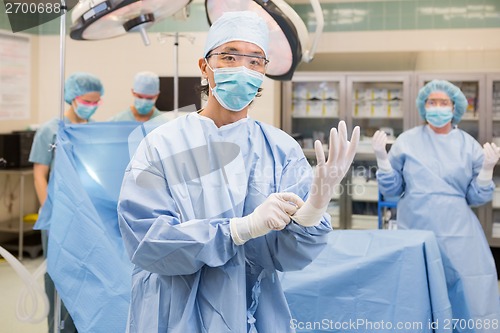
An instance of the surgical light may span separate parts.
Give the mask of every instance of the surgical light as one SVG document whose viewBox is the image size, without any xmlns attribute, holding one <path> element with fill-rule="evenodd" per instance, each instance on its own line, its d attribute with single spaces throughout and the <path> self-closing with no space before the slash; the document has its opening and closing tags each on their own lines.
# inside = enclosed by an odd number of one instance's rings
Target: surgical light
<svg viewBox="0 0 500 333">
<path fill-rule="evenodd" d="M 83 0 L 78 3 L 73 10 L 72 15 L 72 23 L 70 35 L 72 39 L 81 40 L 95 40 L 113 38 L 124 34 L 128 32 L 139 32 L 145 44 L 149 46 L 149 41 L 146 34 L 146 29 L 155 23 L 167 17 L 175 14 L 188 5 L 193 0 L 179 0 L 175 1 L 169 0 Z"/>
<path fill-rule="evenodd" d="M 270 43 L 268 52 L 270 61 L 266 70 L 266 75 L 272 79 L 279 80 L 290 80 L 296 68 L 301 61 L 310 62 L 313 58 L 318 41 L 324 25 L 323 14 L 318 0 L 310 0 L 312 6 L 316 17 L 316 30 L 314 39 L 311 45 L 307 28 L 304 23 L 295 11 L 287 3 L 282 0 L 242 0 L 234 1 L 212 0 L 205 0 L 205 5 L 207 18 L 210 24 L 220 17 L 224 12 L 248 10 L 256 12 L 260 16 L 267 22 L 270 33 Z"/>
</svg>

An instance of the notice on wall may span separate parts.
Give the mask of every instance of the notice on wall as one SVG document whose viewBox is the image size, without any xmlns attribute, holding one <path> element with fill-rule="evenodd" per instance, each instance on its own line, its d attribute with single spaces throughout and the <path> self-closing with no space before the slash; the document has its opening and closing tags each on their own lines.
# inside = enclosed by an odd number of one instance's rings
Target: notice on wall
<svg viewBox="0 0 500 333">
<path fill-rule="evenodd" d="M 27 36 L 4 31 L 0 31 L 0 121 L 7 120 L 15 120 L 28 119 L 30 115 L 30 97 L 31 93 L 30 88 L 31 76 L 31 51 L 30 38 Z"/>
</svg>

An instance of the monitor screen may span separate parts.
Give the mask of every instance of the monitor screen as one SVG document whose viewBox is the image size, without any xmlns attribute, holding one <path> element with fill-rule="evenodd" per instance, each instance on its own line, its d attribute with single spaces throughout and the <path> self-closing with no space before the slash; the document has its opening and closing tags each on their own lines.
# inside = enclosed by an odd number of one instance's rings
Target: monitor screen
<svg viewBox="0 0 500 333">
<path fill-rule="evenodd" d="M 178 104 L 179 108 L 189 106 L 195 104 L 198 111 L 201 107 L 201 96 L 198 90 L 200 83 L 200 77 L 179 77 L 179 93 Z M 172 111 L 174 107 L 174 77 L 160 77 L 160 94 L 156 103 L 156 107 L 161 111 Z"/>
</svg>

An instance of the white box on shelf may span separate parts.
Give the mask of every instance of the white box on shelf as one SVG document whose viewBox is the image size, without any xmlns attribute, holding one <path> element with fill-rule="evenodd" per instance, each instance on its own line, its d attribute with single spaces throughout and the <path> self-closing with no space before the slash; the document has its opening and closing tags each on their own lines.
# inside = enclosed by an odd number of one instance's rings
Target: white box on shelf
<svg viewBox="0 0 500 333">
<path fill-rule="evenodd" d="M 325 87 L 319 82 L 309 82 L 307 88 L 308 86 L 308 99 L 315 99 L 322 100 L 324 97 L 324 91 Z"/>
<path fill-rule="evenodd" d="M 353 116 L 356 117 L 366 117 L 370 116 L 370 110 L 371 106 L 369 102 L 358 100 L 359 101 L 355 101 L 354 105 Z"/>
<path fill-rule="evenodd" d="M 495 238 L 500 238 L 500 222 L 495 221 L 493 224 L 492 237 Z"/>
<path fill-rule="evenodd" d="M 325 100 L 324 103 L 325 116 L 328 117 L 338 117 L 339 115 L 339 105 L 337 100 Z"/>
<path fill-rule="evenodd" d="M 301 99 L 305 100 L 308 99 L 308 93 L 307 84 L 305 83 L 294 83 L 292 93 L 292 98 L 295 99 Z"/>
<path fill-rule="evenodd" d="M 498 188 L 495 188 L 492 203 L 492 207 L 495 208 L 500 208 L 500 188 L 496 187 Z"/>
<path fill-rule="evenodd" d="M 389 100 L 396 99 L 402 99 L 402 90 L 400 89 L 388 89 L 388 98 Z"/>
<path fill-rule="evenodd" d="M 361 201 L 378 202 L 378 185 L 377 181 L 373 180 L 367 180 L 363 177 L 352 177 L 351 182 L 351 186 L 350 191 L 352 198 L 352 200 L 357 201 Z"/>
<path fill-rule="evenodd" d="M 336 85 L 332 83 L 326 83 L 326 87 L 324 91 L 324 99 L 334 99 L 338 100 L 339 98 L 339 93 L 338 89 Z"/>
<path fill-rule="evenodd" d="M 371 89 L 371 95 L 370 99 L 375 100 L 379 99 L 386 100 L 388 99 L 388 89 L 380 88 L 373 88 L 375 89 Z"/>
<path fill-rule="evenodd" d="M 369 215 L 365 215 L 353 214 L 351 217 L 351 228 L 354 229 L 378 229 L 378 218 L 377 216 Z"/>
<path fill-rule="evenodd" d="M 402 102 L 399 100 L 392 100 L 388 102 L 388 117 L 403 117 L 403 115 Z"/>
<path fill-rule="evenodd" d="M 292 116 L 295 117 L 305 117 L 307 114 L 307 102 L 304 100 L 294 100 L 292 104 Z"/>
<path fill-rule="evenodd" d="M 307 110 L 307 116 L 312 117 L 323 117 L 324 115 L 324 108 L 323 101 L 319 100 L 316 100 L 312 101 L 308 101 L 307 104 L 308 105 Z"/>
<path fill-rule="evenodd" d="M 370 104 L 370 116 L 379 117 L 387 117 L 388 115 L 388 102 L 385 100 L 372 100 Z"/>
</svg>

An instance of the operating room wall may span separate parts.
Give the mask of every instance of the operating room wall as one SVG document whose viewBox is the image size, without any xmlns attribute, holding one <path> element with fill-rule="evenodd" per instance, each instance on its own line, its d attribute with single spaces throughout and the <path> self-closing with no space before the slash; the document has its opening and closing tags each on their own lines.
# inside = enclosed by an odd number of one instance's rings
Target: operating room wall
<svg viewBox="0 0 500 333">
<path fill-rule="evenodd" d="M 309 64 L 302 64 L 298 70 L 314 70 L 319 71 L 342 70 L 342 66 L 376 71 L 385 70 L 377 63 L 371 61 L 369 54 L 400 54 L 399 58 L 407 56 L 404 70 L 423 71 L 442 71 L 461 72 L 500 71 L 500 29 L 491 29 L 460 29 L 438 30 L 331 32 L 323 33 L 317 50 L 317 57 Z M 75 71 L 87 71 L 95 74 L 102 79 L 105 89 L 102 105 L 94 116 L 96 120 L 103 121 L 129 106 L 132 101 L 130 90 L 134 73 L 143 70 L 151 70 L 162 76 L 171 76 L 175 75 L 173 37 L 167 38 L 163 44 L 158 41 L 159 33 L 150 33 L 151 45 L 145 46 L 138 34 L 133 33 L 112 39 L 97 41 L 77 41 L 67 38 L 66 43 L 66 76 Z M 35 37 L 37 63 L 34 67 L 34 76 L 38 81 L 32 93 L 33 113 L 37 115 L 37 121 L 41 123 L 59 114 L 59 37 L 52 35 Z M 267 79 L 264 83 L 264 93 L 253 105 L 251 115 L 257 119 L 280 127 L 280 83 Z M 203 51 L 206 33 L 188 33 L 195 38 L 193 44 L 185 38 L 179 38 L 178 57 L 178 71 L 180 76 L 199 76 L 198 60 Z M 355 64 L 335 64 L 336 55 L 354 53 L 360 55 L 367 54 L 362 59 L 351 57 Z"/>
<path fill-rule="evenodd" d="M 94 118 L 99 121 L 105 121 L 115 114 L 130 106 L 133 101 L 131 90 L 134 75 L 138 72 L 145 70 L 152 71 L 161 76 L 175 76 L 174 47 L 174 37 L 167 38 L 163 44 L 158 41 L 159 33 L 149 33 L 151 43 L 148 47 L 143 44 L 139 34 L 133 33 L 113 39 L 97 41 L 77 41 L 67 38 L 66 43 L 66 76 L 77 71 L 83 71 L 95 74 L 102 80 L 105 91 L 102 104 L 97 111 Z M 40 36 L 38 42 L 38 88 L 33 93 L 38 96 L 38 120 L 41 124 L 51 118 L 59 115 L 58 97 L 59 81 L 59 38 L 55 36 Z M 197 61 L 202 56 L 206 33 L 192 33 L 194 39 L 193 43 L 182 37 L 179 38 L 178 57 L 178 70 L 179 76 L 201 76 Z M 279 84 L 267 78 L 263 85 L 264 93 L 252 106 L 251 116 L 261 121 L 279 126 L 279 94 L 275 93 L 279 89 Z"/>
</svg>

